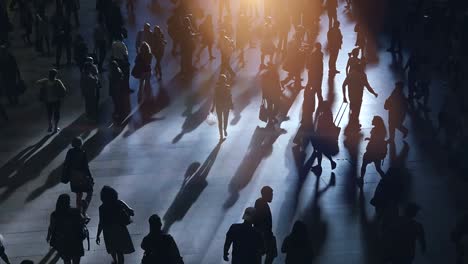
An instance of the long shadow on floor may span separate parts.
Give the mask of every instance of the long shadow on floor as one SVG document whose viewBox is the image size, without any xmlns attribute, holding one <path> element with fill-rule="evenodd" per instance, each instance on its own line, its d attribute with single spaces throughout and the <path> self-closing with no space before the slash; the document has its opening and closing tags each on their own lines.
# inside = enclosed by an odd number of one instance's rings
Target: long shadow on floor
<svg viewBox="0 0 468 264">
<path fill-rule="evenodd" d="M 11 167 L 18 160 L 18 156 L 13 158 L 11 162 L 7 162 L 7 166 L 0 169 L 0 173 L 4 178 L 0 179 L 0 187 L 6 187 L 6 189 L 0 196 L 0 202 L 2 202 L 9 198 L 16 190 L 28 182 L 37 178 L 46 167 L 64 150 L 68 147 L 72 139 L 85 133 L 93 127 L 85 119 L 83 115 L 58 133 L 51 136 L 52 140 L 46 145 L 41 148 L 39 145 L 43 145 L 47 137 L 43 138 L 39 143 L 36 153 L 30 152 L 29 157 L 20 161 L 17 168 Z"/>
<path fill-rule="evenodd" d="M 87 153 L 88 160 L 91 161 L 97 157 L 107 145 L 113 141 L 121 133 L 128 123 L 131 118 L 127 118 L 123 123 L 118 126 L 114 126 L 108 127 L 104 126 L 98 128 L 97 132 L 90 138 L 85 141 L 83 145 L 83 148 Z M 26 202 L 30 202 L 38 197 L 47 190 L 55 186 L 60 183 L 60 181 L 63 169 L 63 161 L 62 164 L 51 171 L 48 176 L 45 182 L 40 186 L 36 188 L 30 193 L 26 199 Z M 80 134 L 76 134 L 72 137 L 67 140 L 65 147 L 69 146 L 71 140 L 75 137 L 85 138 L 90 129 L 88 129 Z"/>
<path fill-rule="evenodd" d="M 155 97 L 150 96 L 145 99 L 138 109 L 138 110 L 132 117 L 128 124 L 128 128 L 123 135 L 125 137 L 129 137 L 137 131 L 150 123 L 164 119 L 164 117 L 155 117 L 155 115 L 170 105 L 170 99 L 165 89 L 160 88 L 157 96 Z"/>
<path fill-rule="evenodd" d="M 180 141 L 184 135 L 193 131 L 201 125 L 205 121 L 208 114 L 212 105 L 212 100 L 211 89 L 216 78 L 216 74 L 212 74 L 211 77 L 202 83 L 200 89 L 188 96 L 186 103 L 186 108 L 183 114 L 186 118 L 183 124 L 180 132 L 172 141 L 173 145 L 174 144 Z M 200 107 L 193 113 L 193 108 L 197 105 Z"/>
<path fill-rule="evenodd" d="M 203 164 L 195 162 L 190 165 L 187 170 L 184 181 L 177 195 L 171 205 L 166 212 L 163 218 L 164 222 L 163 230 L 168 232 L 173 223 L 182 220 L 201 194 L 208 184 L 207 180 L 206 180 L 213 165 L 216 159 L 223 142 L 221 140 L 211 152 Z"/>
</svg>

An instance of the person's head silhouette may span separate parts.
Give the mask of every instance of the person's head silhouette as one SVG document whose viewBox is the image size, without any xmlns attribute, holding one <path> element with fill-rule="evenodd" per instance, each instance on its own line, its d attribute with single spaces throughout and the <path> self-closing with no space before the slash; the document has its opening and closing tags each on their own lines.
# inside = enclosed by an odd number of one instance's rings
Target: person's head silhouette
<svg viewBox="0 0 468 264">
<path fill-rule="evenodd" d="M 150 232 L 157 232 L 161 231 L 162 226 L 162 222 L 160 217 L 156 214 L 152 214 L 154 215 L 151 215 L 148 221 L 150 226 Z"/>
<path fill-rule="evenodd" d="M 245 209 L 244 214 L 242 218 L 245 222 L 252 224 L 254 223 L 256 210 L 252 207 L 249 207 Z"/>
<path fill-rule="evenodd" d="M 261 194 L 263 199 L 267 201 L 269 204 L 272 201 L 273 197 L 273 190 L 272 188 L 268 186 L 264 186 L 261 190 Z"/>
</svg>

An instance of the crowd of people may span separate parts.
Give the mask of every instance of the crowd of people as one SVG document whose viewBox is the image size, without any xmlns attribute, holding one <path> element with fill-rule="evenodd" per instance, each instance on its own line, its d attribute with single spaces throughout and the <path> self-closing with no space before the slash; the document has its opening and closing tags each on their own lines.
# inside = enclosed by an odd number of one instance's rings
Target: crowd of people
<svg viewBox="0 0 468 264">
<path fill-rule="evenodd" d="M 220 57 L 221 63 L 218 80 L 214 88 L 211 112 L 216 113 L 220 140 L 227 138 L 230 111 L 234 108 L 231 90 L 235 87 L 236 74 L 231 65 L 232 56 L 237 53 L 242 68 L 248 59 L 244 53 L 247 46 L 254 48 L 257 41 L 260 55 L 259 75 L 262 94 L 259 118 L 270 129 L 278 129 L 285 111 L 283 99 L 285 91 L 304 91 L 301 122 L 294 144 L 303 152 L 312 144 L 312 160 L 317 160 L 317 165 L 310 168 L 316 175 L 321 175 L 323 155 L 329 160 L 331 171 L 340 165 L 332 158 L 339 152 L 338 144 L 341 127 L 333 115 L 331 99 L 322 94 L 324 71 L 324 52 L 329 55 L 328 76 L 343 74 L 345 78 L 342 84 L 343 111 L 349 108 L 349 121 L 343 133 L 349 137 L 361 133 L 360 113 L 365 89 L 377 98 L 379 94 L 367 77 L 369 35 L 372 30 L 365 18 L 357 16 L 355 47 L 347 52 L 348 60 L 345 69 L 337 69 L 343 38 L 337 13 L 338 0 L 312 1 L 291 1 L 286 4 L 269 0 L 264 1 L 260 35 L 254 34 L 252 24 L 259 15 L 258 6 L 253 1 L 241 0 L 238 14 L 233 14 L 231 4 L 235 1 L 219 0 L 218 27 L 213 24 L 213 17 L 193 1 L 172 0 L 173 8 L 166 25 L 152 25 L 148 23 L 138 32 L 135 41 L 136 58 L 132 64 L 129 57 L 126 23 L 118 0 L 96 0 L 97 21 L 93 33 L 93 49 L 88 48 L 87 41 L 79 34 L 80 20 L 80 0 L 56 0 L 54 4 L 44 0 L 14 0 L 0 4 L 0 57 L 1 95 L 6 97 L 12 107 L 17 105 L 26 88 L 16 59 L 10 49 L 9 31 L 20 30 L 24 44 L 33 46 L 37 52 L 48 55 L 55 47 L 55 66 L 49 70 L 48 77 L 34 82 L 39 92 L 39 100 L 47 110 L 49 133 L 58 133 L 62 103 L 69 90 L 65 81 L 61 81 L 62 54 L 65 49 L 67 66 L 74 64 L 80 73 L 80 90 L 85 103 L 85 116 L 90 122 L 99 123 L 102 84 L 106 70 L 108 89 L 114 108 L 112 116 L 115 121 L 123 121 L 130 112 L 130 77 L 140 80 L 137 95 L 139 102 L 146 100 L 150 91 L 150 81 L 153 75 L 161 82 L 166 74 L 162 61 L 167 52 L 180 61 L 180 78 L 187 81 L 197 73 L 196 66 L 206 48 L 209 61 Z M 383 263 L 413 263 L 417 241 L 423 251 L 427 250 L 423 224 L 415 220 L 420 207 L 413 203 L 402 204 L 395 196 L 391 180 L 399 168 L 391 168 L 386 172 L 381 168 L 390 146 L 395 144 L 397 129 L 405 139 L 410 131 L 403 124 L 408 113 L 426 116 L 431 110 L 429 99 L 432 71 L 439 70 L 449 89 L 434 132 L 445 131 L 445 144 L 452 161 L 465 168 L 466 152 L 466 92 L 463 88 L 465 67 L 463 58 L 467 55 L 468 34 L 463 30 L 467 25 L 466 7 L 453 0 L 446 7 L 430 6 L 419 0 L 408 7 L 408 17 L 405 23 L 391 23 L 389 52 L 396 61 L 402 59 L 404 48 L 410 53 L 391 94 L 385 101 L 384 108 L 388 113 L 388 125 L 380 115 L 373 117 L 359 176 L 356 180 L 357 187 L 363 189 L 367 165 L 373 163 L 381 179 L 371 203 L 375 207 L 379 222 L 378 234 L 382 237 Z M 90 219 L 87 213 L 93 192 L 94 182 L 82 140 L 75 138 L 64 162 L 61 182 L 69 184 L 76 197 L 76 205 L 72 208 L 70 195 L 64 193 L 58 197 L 55 210 L 51 215 L 47 240 L 66 263 L 78 264 L 86 252 L 82 242 L 90 237 L 86 226 Z M 227 232 L 223 252 L 223 260 L 235 263 L 273 263 L 278 254 L 270 207 L 273 197 L 272 187 L 265 186 L 254 206 L 245 209 L 242 223 L 232 225 Z M 124 255 L 136 252 L 127 227 L 136 212 L 118 197 L 117 190 L 105 185 L 100 192 L 99 223 L 95 241 L 99 246 L 102 233 L 107 251 L 115 263 L 124 263 Z M 149 218 L 149 234 L 142 240 L 141 247 L 145 253 L 141 263 L 184 263 L 174 238 L 162 231 L 162 219 L 156 214 Z M 306 224 L 299 219 L 282 243 L 281 252 L 286 254 L 286 263 L 309 263 L 314 253 Z M 455 228 L 453 239 L 457 246 L 459 260 L 463 257 L 461 238 L 468 233 L 466 218 Z M 443 43 L 447 56 L 431 56 L 432 42 L 442 34 L 450 43 Z M 315 41 L 322 25 L 321 10 L 325 10 L 328 17 L 327 43 Z M 16 29 L 9 19 L 9 12 L 18 12 L 20 19 L 20 29 Z M 359 9 L 359 1 L 347 0 L 345 10 Z M 6 263 L 10 262 L 0 236 L 0 256 Z M 8 121 L 7 111 L 0 100 L 0 116 Z M 126 6 L 130 15 L 134 10 L 134 0 L 127 0 Z M 302 84 L 304 70 L 308 73 L 306 86 Z M 402 37 L 411 34 L 416 36 L 403 42 Z M 281 80 L 281 71 L 287 72 L 287 77 Z M 389 11 L 398 12 L 398 6 Z"/>
</svg>

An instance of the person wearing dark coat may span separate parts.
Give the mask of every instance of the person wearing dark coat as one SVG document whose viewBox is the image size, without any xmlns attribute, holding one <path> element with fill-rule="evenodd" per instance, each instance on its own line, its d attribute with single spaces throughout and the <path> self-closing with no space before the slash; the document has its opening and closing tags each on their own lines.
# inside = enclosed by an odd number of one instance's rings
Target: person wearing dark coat
<svg viewBox="0 0 468 264">
<path fill-rule="evenodd" d="M 329 74 L 331 75 L 336 74 L 341 72 L 336 69 L 336 63 L 338 56 L 340 48 L 341 49 L 343 41 L 343 37 L 340 28 L 340 24 L 337 20 L 333 26 L 328 32 L 327 35 L 328 45 L 327 45 L 330 56 L 329 59 Z"/>
<path fill-rule="evenodd" d="M 54 43 L 56 47 L 56 67 L 60 69 L 60 63 L 63 49 L 67 50 L 66 51 L 67 59 L 67 65 L 71 65 L 72 49 L 71 25 L 69 21 L 63 14 L 60 8 L 52 18 L 53 32 Z"/>
<path fill-rule="evenodd" d="M 162 80 L 162 70 L 161 63 L 164 55 L 165 49 L 166 44 L 167 46 L 167 42 L 161 29 L 159 26 L 155 26 L 153 32 L 151 44 L 151 49 L 154 57 L 156 61 L 155 70 L 156 77 L 157 77 L 159 81 Z"/>
<path fill-rule="evenodd" d="M 265 247 L 265 257 L 264 264 L 271 264 L 277 256 L 277 251 L 276 238 L 273 233 L 272 228 L 272 217 L 271 210 L 268 204 L 272 202 L 273 196 L 273 189 L 268 186 L 264 186 L 261 190 L 261 197 L 256 200 L 254 208 L 256 212 L 254 226 L 262 235 Z"/>
<path fill-rule="evenodd" d="M 125 90 L 123 85 L 124 75 L 118 64 L 116 60 L 112 60 L 110 65 L 109 78 L 109 94 L 112 99 L 114 107 L 113 116 L 114 119 L 119 119 L 124 115 L 123 100 L 124 96 L 123 92 L 129 92 Z"/>
<path fill-rule="evenodd" d="M 229 250 L 232 244 L 232 264 L 261 264 L 262 256 L 264 253 L 264 245 L 262 235 L 253 225 L 255 217 L 255 208 L 250 207 L 245 209 L 243 217 L 244 223 L 232 224 L 226 235 L 224 246 L 223 257 L 224 261 L 229 261 Z"/>
<path fill-rule="evenodd" d="M 384 107 L 388 112 L 388 118 L 389 140 L 393 142 L 395 135 L 395 131 L 396 129 L 400 130 L 403 134 L 403 138 L 407 138 L 406 137 L 409 131 L 403 124 L 408 108 L 408 103 L 403 91 L 404 83 L 400 81 L 396 82 L 394 91 L 392 93 L 385 102 Z"/>
<path fill-rule="evenodd" d="M 76 208 L 85 213 L 90 203 L 92 198 L 94 182 L 88 163 L 88 159 L 86 153 L 82 148 L 82 140 L 79 138 L 74 138 L 71 143 L 72 147 L 67 153 L 63 167 L 63 174 L 62 178 L 70 182 L 71 191 L 76 194 Z M 86 193 L 86 198 L 82 201 L 83 193 Z"/>
<path fill-rule="evenodd" d="M 52 248 L 56 250 L 58 254 L 63 260 L 65 264 L 79 264 L 82 256 L 84 256 L 83 240 L 85 239 L 83 232 L 83 226 L 86 221 L 79 210 L 70 206 L 70 196 L 67 194 L 62 194 L 57 198 L 56 208 L 50 217 L 50 223 L 47 236 L 47 241 Z"/>
<path fill-rule="evenodd" d="M 285 264 L 306 264 L 311 263 L 312 253 L 312 247 L 310 239 L 308 232 L 307 227 L 304 222 L 298 220 L 294 224 L 293 228 L 291 232 L 284 240 L 282 246 L 281 251 L 286 254 Z"/>
<path fill-rule="evenodd" d="M 144 264 L 182 264 L 184 263 L 176 243 L 171 235 L 165 233 L 161 230 L 162 226 L 161 218 L 155 214 L 149 218 L 150 231 L 148 235 L 144 237 L 141 246 L 144 252 L 144 256 L 141 263 Z"/>
<path fill-rule="evenodd" d="M 221 74 L 217 84 L 216 85 L 211 112 L 214 112 L 216 109 L 220 139 L 221 141 L 225 137 L 227 137 L 227 128 L 229 117 L 229 113 L 232 108 L 232 97 L 230 87 L 228 83 L 227 76 L 223 74 Z"/>
<path fill-rule="evenodd" d="M 310 170 L 321 173 L 322 169 L 322 159 L 324 155 L 330 162 L 331 169 L 334 170 L 337 164 L 333 159 L 332 156 L 338 154 L 338 136 L 337 129 L 339 133 L 339 131 L 333 121 L 333 114 L 331 108 L 330 102 L 326 101 L 322 101 L 322 102 L 317 109 L 317 120 L 315 123 L 315 131 L 312 137 L 312 144 L 314 148 L 314 151 L 311 158 L 313 159 L 317 158 L 317 165 Z"/>
<path fill-rule="evenodd" d="M 16 59 L 13 54 L 11 54 L 5 46 L 0 46 L 0 81 L 2 88 L 0 88 L 0 97 L 3 93 L 7 96 L 8 100 L 11 105 L 18 105 L 18 100 L 19 92 L 17 88 L 17 83 L 21 80 L 21 76 Z"/>
<path fill-rule="evenodd" d="M 204 50 L 206 48 L 208 49 L 209 57 L 210 60 L 216 59 L 215 58 L 212 53 L 212 48 L 214 44 L 215 40 L 214 31 L 213 27 L 214 28 L 211 15 L 207 15 L 207 16 L 200 26 L 199 28 L 201 36 L 201 45 L 198 53 L 196 61 L 200 61 L 201 54 Z"/>
<path fill-rule="evenodd" d="M 127 225 L 131 223 L 131 218 L 134 214 L 134 211 L 124 202 L 118 199 L 118 194 L 116 190 L 108 186 L 104 186 L 101 191 L 101 198 L 102 204 L 99 208 L 99 223 L 96 238 L 96 243 L 100 245 L 100 236 L 102 232 L 104 235 L 104 239 L 107 252 L 111 255 L 115 264 L 124 264 L 124 254 L 132 254 L 135 250 L 127 226 Z"/>
<path fill-rule="evenodd" d="M 313 113 L 315 112 L 316 104 L 315 97 L 317 96 L 318 101 L 318 105 L 322 103 L 323 99 L 322 94 L 323 68 L 323 53 L 321 49 L 322 47 L 320 43 L 315 43 L 313 52 L 311 53 L 307 62 L 308 78 L 308 82 L 305 88 L 304 93 L 303 114 L 301 123 L 307 127 L 310 127 L 312 123 Z"/>
<path fill-rule="evenodd" d="M 152 61 L 153 55 L 151 52 L 151 48 L 147 42 L 142 42 L 142 43 L 139 49 L 139 52 L 136 57 L 134 67 L 132 70 L 132 76 L 139 79 L 139 84 L 138 99 L 139 101 L 143 100 L 144 95 L 151 92 L 150 88 L 151 68 Z"/>
</svg>

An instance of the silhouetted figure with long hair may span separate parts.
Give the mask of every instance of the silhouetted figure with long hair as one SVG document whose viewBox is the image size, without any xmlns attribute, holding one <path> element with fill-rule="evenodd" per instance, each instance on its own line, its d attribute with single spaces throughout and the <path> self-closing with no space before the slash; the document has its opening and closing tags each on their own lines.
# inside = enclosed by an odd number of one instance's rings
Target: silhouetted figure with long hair
<svg viewBox="0 0 468 264">
<path fill-rule="evenodd" d="M 336 167 L 336 163 L 333 159 L 332 156 L 338 153 L 338 147 L 337 142 L 339 134 L 339 128 L 334 124 L 333 120 L 333 116 L 331 108 L 330 102 L 324 100 L 319 106 L 317 110 L 317 118 L 315 132 L 313 136 L 312 143 L 314 147 L 314 151 L 311 158 L 313 159 L 317 158 L 318 164 L 312 168 L 313 171 L 318 170 L 319 174 L 321 173 L 322 169 L 322 156 L 325 156 L 330 162 L 331 169 L 334 170 Z"/>
<path fill-rule="evenodd" d="M 182 264 L 184 263 L 176 243 L 171 235 L 167 234 L 162 231 L 162 224 L 161 219 L 158 215 L 154 214 L 149 219 L 150 231 L 148 235 L 144 237 L 141 246 L 144 252 L 144 254 L 141 264 Z"/>
<path fill-rule="evenodd" d="M 103 71 L 103 67 L 106 57 L 109 42 L 106 37 L 108 33 L 104 22 L 103 19 L 98 19 L 98 23 L 94 29 L 93 33 L 94 49 L 94 53 L 96 54 L 97 58 L 98 68 L 101 72 Z"/>
<path fill-rule="evenodd" d="M 408 129 L 403 125 L 408 108 L 408 103 L 403 91 L 404 83 L 400 81 L 395 83 L 395 88 L 392 93 L 385 102 L 384 107 L 388 112 L 388 118 L 389 140 L 393 142 L 395 135 L 395 131 L 396 129 L 400 130 L 403 134 L 403 138 L 407 138 L 406 137 L 408 133 Z"/>
<path fill-rule="evenodd" d="M 221 74 L 215 88 L 214 96 L 211 111 L 212 112 L 216 111 L 218 122 L 218 126 L 219 130 L 220 140 L 223 140 L 223 136 L 227 138 L 227 129 L 229 117 L 229 113 L 232 108 L 232 97 L 230 87 L 228 83 L 227 75 Z"/>
<path fill-rule="evenodd" d="M 329 53 L 330 57 L 329 58 L 329 75 L 333 75 L 341 72 L 336 69 L 336 63 L 338 56 L 340 48 L 341 49 L 343 41 L 343 37 L 340 28 L 340 22 L 336 21 L 333 26 L 334 27 L 330 28 L 327 34 L 328 45 L 327 46 Z"/>
<path fill-rule="evenodd" d="M 58 71 L 54 69 L 49 71 L 48 78 L 41 79 L 36 82 L 36 87 L 40 88 L 39 96 L 39 100 L 44 103 L 47 111 L 48 121 L 48 132 L 52 132 L 56 133 L 61 129 L 57 126 L 60 120 L 60 113 L 62 101 L 66 94 L 67 90 L 61 80 L 57 78 Z"/>
<path fill-rule="evenodd" d="M 348 94 L 350 102 L 350 116 L 349 123 L 355 126 L 360 128 L 359 117 L 361 109 L 363 99 L 364 87 L 372 94 L 373 94 L 377 99 L 378 95 L 370 85 L 367 79 L 367 76 L 362 66 L 357 64 L 349 73 L 344 81 L 342 86 L 343 100 L 344 103 L 348 103 L 346 95 L 346 87 L 348 87 Z"/>
<path fill-rule="evenodd" d="M 262 100 L 266 103 L 267 113 L 267 126 L 275 125 L 278 121 L 276 117 L 279 111 L 281 95 L 282 95 L 281 87 L 278 70 L 275 67 L 275 65 L 269 64 L 265 72 L 261 76 L 262 96 Z"/>
<path fill-rule="evenodd" d="M 214 55 L 213 57 L 212 48 L 215 42 L 214 27 L 212 19 L 212 15 L 208 14 L 202 23 L 199 28 L 201 36 L 201 44 L 197 57 L 196 61 L 200 61 L 201 53 L 205 50 L 203 49 L 207 48 L 209 56 L 209 60 L 213 60 L 215 59 Z"/>
<path fill-rule="evenodd" d="M 76 194 L 76 207 L 80 210 L 85 213 L 91 201 L 93 192 L 94 181 L 91 172 L 89 168 L 87 154 L 82 148 L 82 140 L 79 138 L 74 138 L 71 143 L 72 147 L 67 153 L 63 167 L 62 181 L 69 181 L 70 183 L 71 191 Z M 83 196 L 83 192 L 87 194 L 84 200 L 82 200 Z"/>
<path fill-rule="evenodd" d="M 102 204 L 99 208 L 99 223 L 96 238 L 96 243 L 100 245 L 100 236 L 103 231 L 104 235 L 104 239 L 107 253 L 111 255 L 115 264 L 124 264 L 124 254 L 130 254 L 135 251 L 127 226 L 132 222 L 130 217 L 134 215 L 134 211 L 124 202 L 118 199 L 118 194 L 116 190 L 108 186 L 104 186 L 101 191 L 101 198 Z"/>
<path fill-rule="evenodd" d="M 0 233 L 0 257 L 6 264 L 10 264 L 10 261 L 6 253 L 4 242 L 4 239 L 2 235 Z"/>
<path fill-rule="evenodd" d="M 67 194 L 61 194 L 57 200 L 55 211 L 50 215 L 50 223 L 47 236 L 47 241 L 52 248 L 56 250 L 58 254 L 63 260 L 65 264 L 79 264 L 81 258 L 84 254 L 83 241 L 85 238 L 83 231 L 85 220 L 79 210 L 70 206 L 70 196 Z"/>
<path fill-rule="evenodd" d="M 244 222 L 242 223 L 231 225 L 226 235 L 224 246 L 223 257 L 224 261 L 229 261 L 229 250 L 232 244 L 232 264 L 261 264 L 262 256 L 265 252 L 262 234 L 257 229 L 253 227 L 256 212 L 255 208 L 250 207 L 245 209 L 243 217 Z"/>
<path fill-rule="evenodd" d="M 354 48 L 348 55 L 349 56 L 346 67 L 346 72 L 347 76 L 352 70 L 355 70 L 359 68 L 360 67 L 364 68 L 364 63 L 362 59 L 360 58 L 359 57 L 359 50 L 358 48 Z"/>
<path fill-rule="evenodd" d="M 272 217 L 271 210 L 269 204 L 273 199 L 273 189 L 268 186 L 264 186 L 261 190 L 261 197 L 256 200 L 255 205 L 255 220 L 254 227 L 259 230 L 262 235 L 264 241 L 265 247 L 265 259 L 264 263 L 269 264 L 273 263 L 273 259 L 277 257 L 277 249 L 276 238 L 273 233 L 272 228 Z"/>
<path fill-rule="evenodd" d="M 313 255 L 313 250 L 307 227 L 303 221 L 297 220 L 294 224 L 291 232 L 284 240 L 282 245 L 281 252 L 286 254 L 285 264 L 306 264 L 311 263 L 311 259 Z"/>
<path fill-rule="evenodd" d="M 387 136 L 385 125 L 382 118 L 378 116 L 374 116 L 372 123 L 373 127 L 370 133 L 370 137 L 364 139 L 369 141 L 369 142 L 366 148 L 366 152 L 364 153 L 362 166 L 361 167 L 361 174 L 358 180 L 358 185 L 362 186 L 364 182 L 364 178 L 366 171 L 367 165 L 373 162 L 377 171 L 383 178 L 385 174 L 382 169 L 382 162 L 385 158 L 387 154 L 387 147 L 386 134 Z"/>
<path fill-rule="evenodd" d="M 167 42 L 161 29 L 159 26 L 155 26 L 153 32 L 152 36 L 151 49 L 154 57 L 156 61 L 155 70 L 155 75 L 158 79 L 160 82 L 162 79 L 162 70 L 161 63 L 164 55 L 165 49 Z"/>
<path fill-rule="evenodd" d="M 317 106 L 321 104 L 323 100 L 322 93 L 323 67 L 323 56 L 322 47 L 320 43 L 316 43 L 312 52 L 309 57 L 306 65 L 308 70 L 308 82 L 305 88 L 304 93 L 304 99 L 302 112 L 303 114 L 301 123 L 307 127 L 310 127 L 312 124 L 313 113 L 315 112 L 316 104 L 315 98 L 317 95 L 318 102 Z"/>
<path fill-rule="evenodd" d="M 147 93 L 151 93 L 150 88 L 151 69 L 152 57 L 151 49 L 148 43 L 144 42 L 143 41 L 139 49 L 140 50 L 135 59 L 135 63 L 134 67 L 132 71 L 132 76 L 139 79 L 139 83 L 138 100 L 141 101 L 143 100 L 143 96 Z"/>
</svg>

